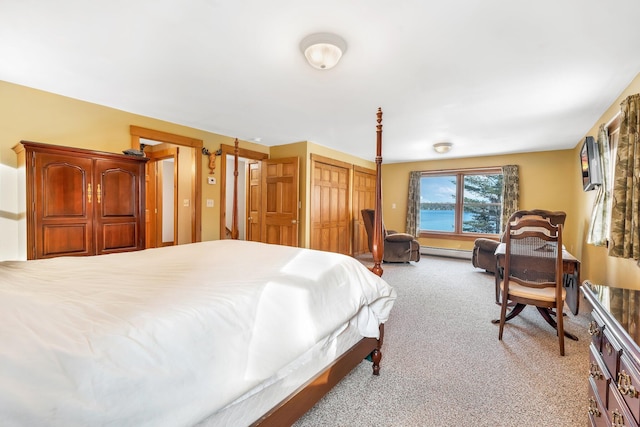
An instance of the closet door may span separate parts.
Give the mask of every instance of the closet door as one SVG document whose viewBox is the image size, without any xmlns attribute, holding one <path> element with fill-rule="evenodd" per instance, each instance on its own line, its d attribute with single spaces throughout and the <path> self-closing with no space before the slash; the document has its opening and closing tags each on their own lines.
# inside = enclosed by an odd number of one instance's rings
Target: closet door
<svg viewBox="0 0 640 427">
<path fill-rule="evenodd" d="M 144 164 L 137 161 L 132 161 L 96 158 L 95 163 L 95 170 L 94 174 L 95 190 L 94 204 L 95 214 L 94 224 L 95 228 L 96 254 L 101 254 L 135 250 L 144 248 L 144 235 L 141 231 L 144 216 L 142 210 L 143 202 L 140 198 L 143 193 L 141 187 L 144 174 Z"/>
<path fill-rule="evenodd" d="M 33 178 L 28 189 L 32 194 L 32 211 L 34 227 L 28 228 L 28 259 L 46 258 L 69 255 L 90 255 L 94 253 L 93 240 L 93 197 L 94 185 L 92 179 L 92 162 L 91 158 L 45 152 L 37 152 L 27 157 L 28 161 L 33 162 L 27 173 L 31 173 Z"/>
<path fill-rule="evenodd" d="M 357 256 L 361 254 L 369 252 L 368 243 L 368 238 L 362 217 L 361 210 L 366 208 L 375 209 L 375 195 L 376 171 L 354 166 L 353 193 L 352 211 L 353 225 L 353 256 Z"/>
<path fill-rule="evenodd" d="M 316 155 L 311 155 L 312 162 L 311 167 L 312 171 L 311 226 L 311 239 L 310 248 L 350 255 L 351 251 L 350 245 L 351 241 L 349 197 L 350 193 L 350 175 L 351 165 L 342 162 Z"/>
</svg>

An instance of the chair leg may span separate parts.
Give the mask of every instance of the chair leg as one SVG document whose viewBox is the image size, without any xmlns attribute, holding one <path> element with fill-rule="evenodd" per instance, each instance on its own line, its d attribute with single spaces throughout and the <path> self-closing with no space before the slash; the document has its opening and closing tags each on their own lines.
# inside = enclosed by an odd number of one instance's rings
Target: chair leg
<svg viewBox="0 0 640 427">
<path fill-rule="evenodd" d="M 499 326 L 499 340 L 502 340 L 503 333 L 504 327 L 506 320 L 506 314 L 507 310 L 508 300 L 504 294 L 502 295 L 501 312 Z"/>
<path fill-rule="evenodd" d="M 564 329 L 563 324 L 564 324 L 562 312 L 563 306 L 560 304 L 556 304 L 556 313 L 560 313 L 556 317 L 557 327 L 557 331 L 559 342 L 560 352 L 561 356 L 565 356 L 564 339 L 564 334 L 565 336 Z"/>
</svg>

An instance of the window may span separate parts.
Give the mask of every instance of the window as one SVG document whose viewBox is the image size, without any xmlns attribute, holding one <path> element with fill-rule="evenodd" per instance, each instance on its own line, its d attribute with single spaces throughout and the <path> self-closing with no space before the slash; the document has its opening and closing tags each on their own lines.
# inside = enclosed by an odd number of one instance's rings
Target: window
<svg viewBox="0 0 640 427">
<path fill-rule="evenodd" d="M 500 168 L 429 172 L 423 172 L 420 182 L 420 208 L 418 222 L 421 235 L 434 235 L 446 233 L 447 235 L 482 234 L 499 234 L 502 205 L 502 190 L 503 176 Z"/>
</svg>

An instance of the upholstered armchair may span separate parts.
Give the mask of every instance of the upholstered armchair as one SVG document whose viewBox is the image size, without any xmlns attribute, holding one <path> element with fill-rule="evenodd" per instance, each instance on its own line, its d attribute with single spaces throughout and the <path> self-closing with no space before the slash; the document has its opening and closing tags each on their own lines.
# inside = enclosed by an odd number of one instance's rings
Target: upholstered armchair
<svg viewBox="0 0 640 427">
<path fill-rule="evenodd" d="M 494 254 L 499 244 L 504 241 L 504 233 L 500 236 L 500 240 L 496 240 L 487 238 L 479 238 L 475 240 L 472 256 L 472 263 L 474 267 L 483 269 L 487 271 L 495 274 L 496 270 L 496 258 Z M 566 213 L 562 211 L 553 211 L 538 209 L 532 210 L 520 210 L 511 215 L 508 221 L 510 223 L 523 216 L 528 215 L 536 215 L 549 220 L 553 225 L 564 224 L 566 217 Z"/>
<path fill-rule="evenodd" d="M 404 233 L 399 233 L 393 230 L 386 230 L 383 224 L 384 249 L 383 258 L 383 262 L 399 262 L 420 261 L 420 247 L 419 242 L 412 235 Z M 361 212 L 366 231 L 368 238 L 368 247 L 372 252 L 374 209 L 363 209 Z"/>
</svg>

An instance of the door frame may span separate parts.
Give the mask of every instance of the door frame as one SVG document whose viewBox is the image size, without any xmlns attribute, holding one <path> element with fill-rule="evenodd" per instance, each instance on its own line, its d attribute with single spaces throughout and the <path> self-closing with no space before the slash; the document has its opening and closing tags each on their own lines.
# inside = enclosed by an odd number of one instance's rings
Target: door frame
<svg viewBox="0 0 640 427">
<path fill-rule="evenodd" d="M 203 140 L 174 134 L 166 132 L 130 125 L 131 143 L 133 149 L 140 149 L 140 138 L 147 139 L 188 147 L 194 149 L 192 155 L 191 196 L 191 200 L 193 200 L 193 208 L 191 212 L 191 242 L 201 242 L 201 236 L 202 198 L 202 171 L 201 150 L 204 145 Z"/>
<path fill-rule="evenodd" d="M 149 222 L 153 224 L 152 228 L 154 233 L 152 246 L 147 243 L 146 247 L 157 247 L 177 245 L 178 239 L 178 180 L 179 176 L 178 171 L 178 157 L 179 147 L 172 147 L 168 148 L 163 148 L 157 151 L 152 151 L 146 154 L 150 159 L 145 167 L 149 176 L 149 171 L 153 168 L 154 191 L 152 197 L 147 197 L 146 204 L 153 200 L 155 212 L 155 218 Z M 158 166 L 160 162 L 168 159 L 173 159 L 173 185 L 174 189 L 172 205 L 173 205 L 173 224 L 174 236 L 172 242 L 165 243 L 162 238 L 163 232 L 163 221 L 164 212 L 162 208 L 162 202 L 164 198 L 164 192 L 158 189 L 158 181 L 164 181 L 164 172 L 159 170 Z M 147 232 L 147 242 L 151 241 L 151 236 Z M 151 193 L 147 187 L 147 195 Z M 150 180 L 146 180 L 148 186 Z"/>
<path fill-rule="evenodd" d="M 220 239 L 225 239 L 226 235 L 225 231 L 226 225 L 226 205 L 227 201 L 226 192 L 226 177 L 227 173 L 226 166 L 226 155 L 234 155 L 235 147 L 227 144 L 221 144 L 220 147 L 221 152 L 220 171 Z M 238 156 L 247 159 L 261 161 L 269 158 L 269 154 L 238 147 Z M 240 220 L 246 221 L 246 218 L 242 219 L 237 219 Z M 229 200 L 233 199 L 231 194 Z"/>
</svg>

